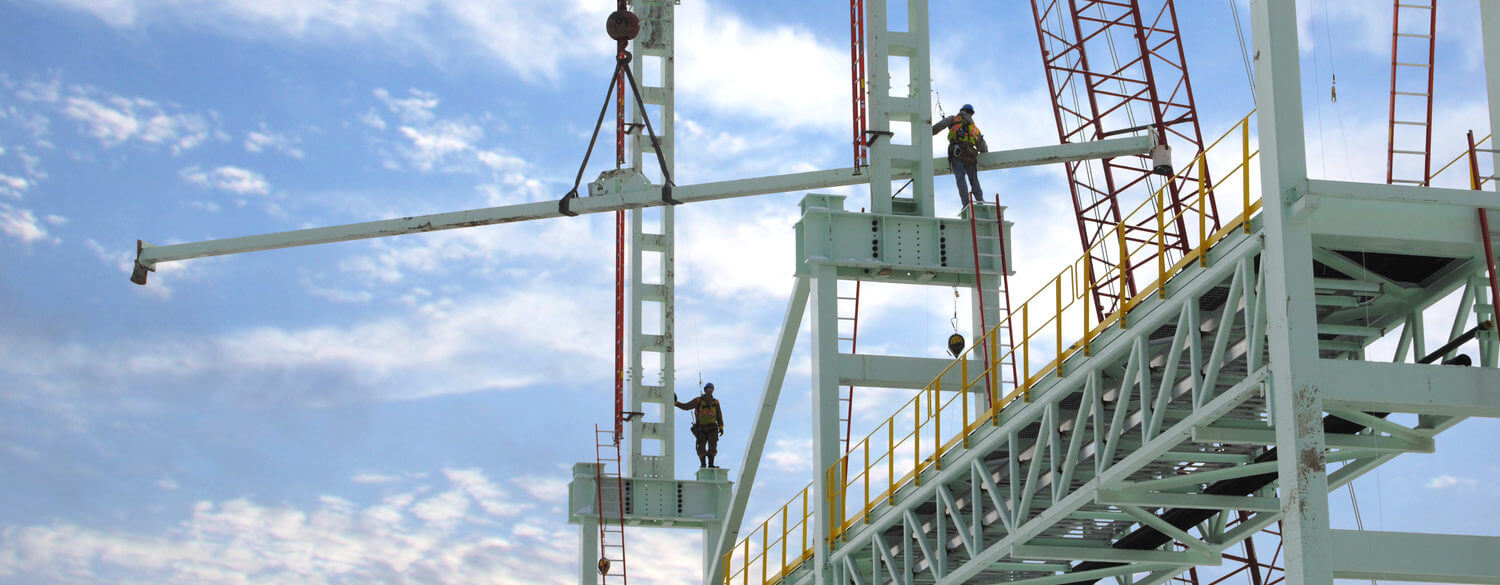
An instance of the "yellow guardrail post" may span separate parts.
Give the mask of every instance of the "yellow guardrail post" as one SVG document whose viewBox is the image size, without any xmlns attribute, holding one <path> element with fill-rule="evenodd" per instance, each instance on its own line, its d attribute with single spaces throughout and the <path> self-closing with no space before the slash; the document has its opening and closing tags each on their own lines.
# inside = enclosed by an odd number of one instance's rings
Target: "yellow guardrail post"
<svg viewBox="0 0 1500 585">
<path fill-rule="evenodd" d="M 886 456 L 888 467 L 888 479 L 887 504 L 894 504 L 895 483 L 894 466 L 894 418 L 887 420 L 888 436 L 888 448 Z"/>
<path fill-rule="evenodd" d="M 1091 356 L 1090 321 L 1090 313 L 1095 309 L 1092 305 L 1095 298 L 1093 294 L 1091 266 L 1091 259 L 1087 250 L 1083 259 L 1084 277 L 1081 293 L 1083 304 L 1083 320 L 1082 349 L 1086 357 Z"/>
<path fill-rule="evenodd" d="M 808 497 L 809 489 L 804 489 L 801 494 L 802 498 L 803 519 L 802 524 L 801 540 L 805 549 L 804 554 L 812 548 L 807 539 L 807 532 L 809 521 Z"/>
<path fill-rule="evenodd" d="M 966 449 L 970 447 L 968 435 L 968 431 L 970 422 L 969 417 L 969 390 L 966 383 L 958 396 L 961 401 L 962 411 L 962 446 Z"/>
<path fill-rule="evenodd" d="M 914 402 L 914 419 L 913 442 L 914 448 L 913 453 L 914 457 L 913 461 L 914 465 L 914 479 L 915 485 L 920 485 L 920 476 L 922 469 L 922 460 L 920 456 L 921 420 L 920 412 L 921 410 L 922 397 L 923 396 L 919 395 Z"/>
<path fill-rule="evenodd" d="M 1128 285 L 1130 283 L 1129 254 L 1124 229 L 1124 222 L 1117 224 L 1116 230 L 1120 256 L 1119 273 L 1119 305 L 1116 309 L 1119 313 L 1119 322 L 1122 330 L 1128 327 L 1127 320 L 1130 296 Z"/>
<path fill-rule="evenodd" d="M 1198 176 L 1199 187 L 1198 191 L 1199 225 L 1199 264 L 1201 268 L 1207 266 L 1207 251 L 1205 247 L 1208 236 L 1206 226 L 1207 204 L 1211 197 L 1211 187 L 1206 179 L 1208 170 L 1205 152 L 1199 155 L 1198 162 L 1199 171 Z M 1164 287 L 1165 279 L 1159 285 Z"/>
<path fill-rule="evenodd" d="M 1030 391 L 1029 346 L 1030 333 L 1029 322 L 1029 303 L 1021 305 L 1022 321 L 1022 328 L 1023 332 L 1020 350 L 1022 355 L 1022 368 L 1018 375 L 1021 386 L 1023 390 L 1024 399 L 1028 404 L 1031 400 Z"/>
<path fill-rule="evenodd" d="M 762 573 L 762 584 L 768 582 L 768 566 L 769 562 L 768 553 L 768 532 L 765 525 L 762 525 L 762 551 L 761 555 Z"/>
<path fill-rule="evenodd" d="M 1062 278 L 1063 274 L 1061 271 L 1056 278 L 1054 286 L 1055 288 L 1055 321 L 1056 374 L 1060 378 L 1064 376 L 1063 360 L 1064 350 L 1062 342 L 1063 336 L 1063 329 Z"/>
<path fill-rule="evenodd" d="M 941 458 L 943 450 L 943 444 L 941 430 L 941 419 L 944 405 L 939 394 L 934 390 L 930 392 L 932 396 L 932 402 L 929 406 L 933 413 L 934 423 L 934 443 L 933 445 L 934 453 L 933 457 L 934 465 L 937 469 L 942 469 Z"/>
<path fill-rule="evenodd" d="M 781 514 L 781 547 L 781 569 L 780 574 L 785 575 L 788 567 L 786 554 L 787 542 L 786 536 L 787 522 L 787 513 L 790 502 L 782 507 Z"/>
<path fill-rule="evenodd" d="M 1243 229 L 1245 234 L 1251 234 L 1250 216 L 1251 186 L 1250 157 L 1251 159 L 1250 144 L 1249 117 L 1242 119 L 1242 135 L 1243 157 L 1242 165 L 1243 179 L 1244 218 Z"/>
<path fill-rule="evenodd" d="M 1165 188 L 1156 191 L 1157 215 L 1157 233 L 1156 233 L 1159 276 L 1158 281 L 1158 298 L 1165 299 L 1166 265 L 1166 248 L 1164 232 L 1165 228 L 1165 218 L 1166 210 L 1164 206 Z"/>
<path fill-rule="evenodd" d="M 750 539 L 746 538 L 744 542 L 744 550 L 742 554 L 744 561 L 744 566 L 741 571 L 742 577 L 742 585 L 748 585 L 748 578 L 750 562 L 749 549 L 750 543 Z"/>
<path fill-rule="evenodd" d="M 864 442 L 864 468 L 863 479 L 864 501 L 863 515 L 864 522 L 868 524 L 870 517 L 871 508 L 869 483 L 871 474 L 869 453 L 870 449 L 870 441 L 867 437 Z"/>
</svg>

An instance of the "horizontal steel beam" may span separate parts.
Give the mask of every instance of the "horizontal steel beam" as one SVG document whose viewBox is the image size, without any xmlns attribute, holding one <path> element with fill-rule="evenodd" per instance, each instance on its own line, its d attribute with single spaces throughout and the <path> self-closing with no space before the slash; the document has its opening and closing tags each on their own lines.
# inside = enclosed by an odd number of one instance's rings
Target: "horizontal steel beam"
<svg viewBox="0 0 1500 585">
<path fill-rule="evenodd" d="M 1469 584 L 1500 584 L 1500 537 L 1340 530 L 1332 530 L 1330 563 L 1334 577 L 1342 579 L 1373 579 L 1397 581 Z"/>
<path fill-rule="evenodd" d="M 503 206 L 425 215 L 189 243 L 156 246 L 143 243 L 138 247 L 137 264 L 138 283 L 144 284 L 144 270 L 155 270 L 156 263 L 214 256 L 516 222 L 565 216 L 557 201 L 542 201 Z M 855 169 L 836 169 L 757 178 L 679 186 L 671 189 L 670 198 L 680 203 L 689 203 L 862 184 L 868 182 L 870 176 Z M 1155 144 L 1150 136 L 1142 136 L 986 153 L 981 155 L 979 167 L 983 170 L 1021 167 L 1147 153 Z M 568 210 L 576 214 L 606 212 L 668 205 L 660 187 L 605 195 L 578 198 L 571 201 Z M 937 174 L 952 173 L 945 159 L 935 159 Z M 910 179 L 910 170 L 892 174 L 892 180 Z"/>
<path fill-rule="evenodd" d="M 1217 566 L 1223 559 L 1219 555 L 1197 551 L 1181 551 L 1135 550 L 1093 546 L 1076 546 L 1034 545 L 1013 545 L 1011 557 L 1017 559 L 1042 560 L 1096 561 L 1134 563 L 1161 563 L 1185 566 L 1198 565 Z"/>
<path fill-rule="evenodd" d="M 1487 207 L 1500 208 L 1493 192 L 1462 189 L 1391 185 L 1355 182 L 1323 180 L 1308 180 L 1305 189 L 1305 195 L 1313 197 L 1329 197 L 1381 201 L 1432 203 L 1474 208 Z"/>
<path fill-rule="evenodd" d="M 1373 412 L 1393 412 L 1498 418 L 1500 414 L 1500 370 L 1490 368 L 1384 363 L 1325 359 L 1319 361 L 1320 386 L 1326 407 Z"/>
<path fill-rule="evenodd" d="M 1356 435 L 1332 433 L 1325 435 L 1325 445 L 1331 449 L 1368 449 L 1378 451 L 1409 453 L 1432 453 L 1436 450 L 1433 438 L 1406 438 L 1386 436 Z M 1277 445 L 1274 429 L 1257 429 L 1211 426 L 1201 426 L 1194 429 L 1192 436 L 1193 441 L 1200 443 L 1219 443 L 1273 446 Z"/>
<path fill-rule="evenodd" d="M 944 369 L 954 363 L 952 359 L 856 354 L 838 354 L 838 366 L 839 384 L 863 387 L 906 389 L 923 389 L 942 373 L 941 386 L 942 390 L 957 390 L 963 387 L 961 368 L 956 366 L 944 373 Z M 983 364 L 972 360 L 968 370 L 971 378 L 982 377 Z M 984 387 L 982 383 L 973 389 L 977 392 L 983 391 Z"/>
</svg>

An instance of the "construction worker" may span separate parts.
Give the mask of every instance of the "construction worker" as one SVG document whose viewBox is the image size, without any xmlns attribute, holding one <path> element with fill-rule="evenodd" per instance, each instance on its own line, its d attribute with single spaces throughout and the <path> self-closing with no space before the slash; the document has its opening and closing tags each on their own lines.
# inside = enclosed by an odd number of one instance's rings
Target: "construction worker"
<svg viewBox="0 0 1500 585">
<path fill-rule="evenodd" d="M 966 103 L 960 110 L 959 114 L 943 118 L 931 128 L 934 136 L 944 129 L 948 130 L 948 157 L 957 185 L 958 192 L 965 208 L 971 204 L 971 192 L 968 187 L 972 185 L 972 194 L 975 199 L 983 202 L 983 192 L 978 179 L 977 158 L 979 153 L 988 152 L 988 147 L 982 134 L 972 120 L 974 109 L 972 105 Z"/>
<path fill-rule="evenodd" d="M 703 388 L 703 394 L 685 403 L 678 401 L 674 393 L 674 405 L 680 409 L 694 411 L 694 423 L 690 429 L 696 440 L 696 450 L 700 463 L 700 468 L 716 468 L 714 460 L 717 450 L 717 441 L 724 431 L 722 412 L 719 402 L 713 397 L 714 385 L 708 382 Z"/>
</svg>

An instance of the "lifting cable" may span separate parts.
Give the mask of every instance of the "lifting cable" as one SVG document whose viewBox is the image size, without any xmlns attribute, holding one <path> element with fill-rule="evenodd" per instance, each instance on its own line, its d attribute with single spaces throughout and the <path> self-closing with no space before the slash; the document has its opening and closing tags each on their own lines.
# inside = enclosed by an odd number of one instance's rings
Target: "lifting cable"
<svg viewBox="0 0 1500 585">
<path fill-rule="evenodd" d="M 606 96 L 588 146 L 571 190 L 559 202 L 559 213 L 568 216 L 578 216 L 568 208 L 571 200 L 579 197 L 578 188 L 596 142 L 611 100 L 616 97 L 617 86 L 622 75 L 629 85 L 637 108 L 650 138 L 662 174 L 661 201 L 673 205 L 681 203 L 671 197 L 673 182 L 662 151 L 660 139 L 656 136 L 635 78 L 629 64 L 633 57 L 626 47 L 629 41 L 637 36 L 640 30 L 640 20 L 634 13 L 621 9 L 611 14 L 607 21 L 607 31 L 610 37 L 617 41 L 616 66 L 610 77 Z M 621 88 L 619 98 L 623 102 L 623 88 Z M 620 162 L 617 158 L 617 169 Z"/>
<path fill-rule="evenodd" d="M 1238 8 L 1237 0 L 1228 0 L 1237 34 L 1247 81 L 1249 85 L 1253 105 L 1257 102 L 1253 70 Z"/>
</svg>

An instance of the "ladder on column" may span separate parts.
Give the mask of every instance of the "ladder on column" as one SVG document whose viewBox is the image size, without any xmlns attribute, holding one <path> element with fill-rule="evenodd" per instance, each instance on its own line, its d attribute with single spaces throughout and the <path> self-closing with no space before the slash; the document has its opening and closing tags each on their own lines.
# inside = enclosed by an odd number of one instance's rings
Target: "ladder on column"
<svg viewBox="0 0 1500 585">
<path fill-rule="evenodd" d="M 1394 0 L 1387 183 L 1427 186 L 1431 178 L 1432 121 L 1437 0 Z M 1404 33 L 1403 22 L 1408 24 Z"/>
<path fill-rule="evenodd" d="M 974 292 L 979 311 L 980 331 L 975 334 L 974 344 L 982 344 L 987 386 L 992 400 L 1009 393 L 1004 389 L 1020 385 L 1014 354 L 1013 321 L 1010 317 L 1010 299 L 1008 281 L 1009 270 L 1006 249 L 1003 213 L 996 194 L 993 218 L 978 218 L 979 212 L 984 206 L 972 204 L 968 207 L 974 263 Z M 986 281 L 995 289 L 997 302 L 992 305 L 985 303 Z M 993 223 L 993 232 L 980 228 L 988 223 Z M 992 326 L 996 327 L 992 338 L 988 336 Z M 1001 379 L 994 380 L 993 375 L 1002 375 Z M 999 267 L 997 271 L 985 266 Z M 1008 372 L 1009 380 L 1003 377 Z M 983 203 L 981 194 L 978 202 Z"/>
<path fill-rule="evenodd" d="M 599 585 L 627 585 L 626 541 L 624 527 L 626 494 L 621 473 L 620 436 L 611 429 L 601 430 L 596 424 L 596 509 L 598 513 L 599 543 L 600 559 L 598 563 Z"/>
<path fill-rule="evenodd" d="M 858 322 L 861 282 L 856 280 L 853 284 L 853 296 L 838 295 L 837 302 L 838 337 L 839 351 L 843 354 L 847 343 L 847 353 L 856 354 L 857 348 Z M 852 423 L 852 412 L 854 385 L 845 386 L 839 397 L 840 424 L 842 431 L 840 439 L 843 453 L 848 453 Z M 848 329 L 848 335 L 844 335 L 846 325 Z"/>
</svg>

